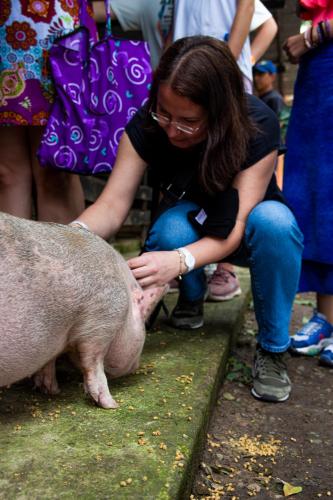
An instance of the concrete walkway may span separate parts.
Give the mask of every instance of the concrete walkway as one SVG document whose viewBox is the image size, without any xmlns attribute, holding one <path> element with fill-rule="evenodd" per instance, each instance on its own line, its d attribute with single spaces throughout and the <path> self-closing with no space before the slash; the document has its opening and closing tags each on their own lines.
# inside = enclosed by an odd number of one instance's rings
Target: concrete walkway
<svg viewBox="0 0 333 500">
<path fill-rule="evenodd" d="M 83 392 L 81 375 L 64 359 L 59 361 L 58 378 L 61 389 L 60 395 L 52 398 L 33 392 L 29 380 L 0 391 L 0 499 L 12 500 L 85 499 L 89 500 L 106 499 L 171 500 L 188 498 L 210 412 L 223 376 L 232 340 L 239 331 L 249 294 L 249 279 L 246 271 L 241 271 L 240 275 L 243 293 L 240 297 L 224 304 L 207 303 L 205 307 L 205 327 L 194 332 L 174 330 L 167 326 L 162 314 L 154 331 L 148 334 L 139 371 L 135 375 L 110 383 L 111 392 L 120 405 L 117 410 L 105 410 L 95 407 Z M 169 306 L 175 301 L 175 296 L 168 296 Z"/>
</svg>

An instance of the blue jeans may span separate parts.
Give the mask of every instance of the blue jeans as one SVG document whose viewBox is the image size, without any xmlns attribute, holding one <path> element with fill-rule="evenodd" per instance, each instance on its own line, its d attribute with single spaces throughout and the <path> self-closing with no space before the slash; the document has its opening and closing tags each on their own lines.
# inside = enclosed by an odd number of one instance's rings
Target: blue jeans
<svg viewBox="0 0 333 500">
<path fill-rule="evenodd" d="M 255 313 L 258 326 L 258 343 L 265 349 L 271 352 L 283 352 L 290 346 L 289 327 L 293 302 L 297 289 L 300 274 L 303 236 L 290 209 L 278 201 L 265 201 L 258 204 L 250 213 L 248 217 L 241 251 L 234 256 L 229 256 L 227 260 L 238 265 L 250 267 L 251 281 Z M 200 239 L 200 235 L 187 219 L 188 212 L 199 208 L 196 204 L 186 201 L 179 201 L 175 206 L 169 209 L 160 216 L 153 225 L 148 235 L 144 251 L 170 250 L 190 244 Z M 180 293 L 183 298 L 193 301 L 203 298 L 206 290 L 206 280 L 203 268 L 199 268 L 185 275 L 180 284 Z"/>
</svg>

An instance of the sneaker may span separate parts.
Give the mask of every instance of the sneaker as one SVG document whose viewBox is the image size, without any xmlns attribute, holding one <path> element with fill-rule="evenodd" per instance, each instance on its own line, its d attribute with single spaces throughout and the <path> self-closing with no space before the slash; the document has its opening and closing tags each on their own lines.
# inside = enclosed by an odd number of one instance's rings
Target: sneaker
<svg viewBox="0 0 333 500">
<path fill-rule="evenodd" d="M 261 347 L 257 347 L 253 368 L 253 386 L 251 392 L 253 396 L 259 399 L 271 402 L 282 402 L 288 400 L 291 390 L 291 383 L 287 373 L 286 365 L 284 359 L 284 353 L 274 353 L 263 350 Z"/>
<path fill-rule="evenodd" d="M 208 300 L 215 301 L 224 301 L 232 299 L 232 298 L 241 294 L 241 290 L 239 282 L 237 277 L 235 273 L 226 269 L 220 264 L 210 278 L 208 284 Z"/>
<path fill-rule="evenodd" d="M 185 329 L 196 329 L 202 327 L 204 322 L 203 317 L 203 306 L 204 300 L 202 299 L 195 301 L 187 301 L 179 297 L 176 305 L 171 315 L 170 320 L 171 325 L 176 328 Z"/>
<path fill-rule="evenodd" d="M 333 327 L 326 319 L 325 315 L 319 313 L 315 313 L 308 323 L 299 330 L 291 339 L 290 352 L 295 353 L 304 354 L 310 356 L 315 356 L 324 348 L 326 344 L 330 342 L 330 339 L 333 333 Z"/>
<path fill-rule="evenodd" d="M 319 364 L 323 366 L 333 367 L 333 341 L 331 341 L 323 350 L 320 355 L 319 360 Z"/>
</svg>

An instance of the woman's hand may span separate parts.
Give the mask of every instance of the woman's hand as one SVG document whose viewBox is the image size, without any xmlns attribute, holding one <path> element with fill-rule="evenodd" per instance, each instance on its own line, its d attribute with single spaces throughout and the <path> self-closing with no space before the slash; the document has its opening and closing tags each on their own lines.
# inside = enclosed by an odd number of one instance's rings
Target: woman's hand
<svg viewBox="0 0 333 500">
<path fill-rule="evenodd" d="M 291 36 L 287 38 L 283 45 L 283 48 L 289 60 L 293 64 L 298 64 L 301 56 L 306 53 L 309 49 L 306 47 L 303 34 L 296 34 L 298 35 Z"/>
<path fill-rule="evenodd" d="M 138 257 L 133 258 L 127 261 L 128 264 L 134 276 L 142 288 L 153 286 L 162 286 L 166 284 L 175 277 L 179 275 L 180 269 L 180 257 L 177 251 L 157 251 L 153 252 L 147 252 Z"/>
</svg>

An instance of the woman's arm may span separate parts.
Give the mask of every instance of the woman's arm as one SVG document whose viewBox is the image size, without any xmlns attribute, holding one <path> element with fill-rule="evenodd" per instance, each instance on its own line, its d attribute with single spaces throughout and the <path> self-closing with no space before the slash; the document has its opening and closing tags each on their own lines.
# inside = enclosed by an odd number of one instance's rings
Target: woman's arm
<svg viewBox="0 0 333 500">
<path fill-rule="evenodd" d="M 304 34 L 298 34 L 289 37 L 284 43 L 282 48 L 286 53 L 289 60 L 292 64 L 298 64 L 300 57 L 304 54 L 310 50 L 305 44 Z"/>
<path fill-rule="evenodd" d="M 97 23 L 105 23 L 106 21 L 106 15 L 105 4 L 104 0 L 95 0 L 92 2 L 93 8 L 94 18 Z M 111 18 L 112 20 L 116 20 L 117 18 L 116 14 L 113 11 L 111 6 L 110 10 Z"/>
<path fill-rule="evenodd" d="M 333 37 L 333 18 L 319 23 L 323 27 L 320 30 L 319 26 L 312 26 L 305 31 L 304 33 L 291 36 L 284 42 L 283 47 L 290 62 L 294 64 L 298 64 L 301 56 L 321 44 L 328 41 L 332 41 Z"/>
<path fill-rule="evenodd" d="M 218 261 L 226 257 L 236 250 L 240 244 L 243 237 L 246 223 L 248 215 L 253 208 L 263 200 L 269 183 L 274 171 L 277 156 L 277 152 L 273 151 L 258 162 L 252 166 L 238 173 L 233 183 L 233 187 L 238 190 L 239 204 L 239 208 L 235 226 L 229 236 L 225 239 L 206 237 L 199 241 L 187 247 L 193 254 L 196 259 L 196 267 L 200 267 L 209 263 Z"/>
<path fill-rule="evenodd" d="M 260 59 L 267 50 L 271 44 L 278 30 L 277 24 L 273 17 L 270 17 L 260 26 L 256 29 L 254 37 L 251 44 L 251 52 L 252 60 L 253 64 Z"/>
<path fill-rule="evenodd" d="M 228 43 L 230 49 L 236 59 L 237 60 L 241 52 L 246 39 L 249 35 L 250 27 L 251 22 L 254 11 L 254 0 L 237 0 L 237 8 L 235 16 L 231 27 L 230 32 Z"/>
<path fill-rule="evenodd" d="M 125 219 L 130 209 L 143 174 L 147 165 L 136 152 L 125 131 L 120 141 L 115 165 L 103 191 L 95 203 L 86 209 L 78 219 L 88 226 L 91 231 L 104 238 L 114 235 L 119 230 Z"/>
<path fill-rule="evenodd" d="M 216 262 L 227 257 L 236 250 L 239 246 L 243 237 L 247 218 L 249 213 L 257 204 L 263 200 L 265 194 L 270 180 L 273 174 L 277 156 L 277 152 L 273 151 L 254 165 L 243 171 L 238 174 L 235 179 L 233 185 L 238 190 L 239 200 L 239 208 L 236 223 L 228 238 L 224 239 L 207 236 L 192 244 L 185 246 L 195 258 L 196 262 L 195 268 L 203 266 L 209 263 Z M 128 261 L 130 268 L 142 287 L 157 285 L 163 285 L 186 269 L 181 269 L 180 258 L 177 251 L 161 251 L 157 252 L 149 252 Z"/>
</svg>

